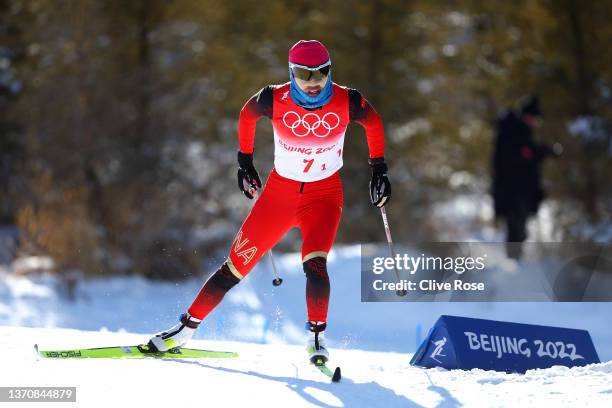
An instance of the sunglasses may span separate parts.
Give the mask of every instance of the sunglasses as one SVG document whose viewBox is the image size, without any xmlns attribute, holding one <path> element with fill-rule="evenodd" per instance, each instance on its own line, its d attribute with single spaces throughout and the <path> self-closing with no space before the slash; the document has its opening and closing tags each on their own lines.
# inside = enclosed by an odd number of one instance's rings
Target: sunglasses
<svg viewBox="0 0 612 408">
<path fill-rule="evenodd" d="M 330 61 L 320 66 L 314 67 L 310 67 L 294 64 L 290 64 L 290 68 L 292 71 L 295 78 L 305 81 L 313 81 L 317 82 L 322 80 L 327 77 L 330 71 L 331 67 L 331 63 Z"/>
</svg>

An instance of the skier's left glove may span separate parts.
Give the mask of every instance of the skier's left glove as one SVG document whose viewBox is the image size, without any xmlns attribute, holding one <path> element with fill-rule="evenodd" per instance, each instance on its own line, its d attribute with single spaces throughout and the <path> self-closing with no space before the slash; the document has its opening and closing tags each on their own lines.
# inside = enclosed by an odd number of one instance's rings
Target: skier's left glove
<svg viewBox="0 0 612 408">
<path fill-rule="evenodd" d="M 385 164 L 384 157 L 371 159 L 370 157 L 369 163 L 372 170 L 372 176 L 369 185 L 370 193 L 370 197 L 372 204 L 379 208 L 385 206 L 388 202 L 391 196 L 391 185 L 387 175 L 387 165 Z"/>
<path fill-rule="evenodd" d="M 253 164 L 253 154 L 246 154 L 238 151 L 237 156 L 239 167 L 237 177 L 238 175 L 238 185 L 240 189 L 248 199 L 253 199 L 255 193 L 262 185 L 260 178 Z"/>
</svg>

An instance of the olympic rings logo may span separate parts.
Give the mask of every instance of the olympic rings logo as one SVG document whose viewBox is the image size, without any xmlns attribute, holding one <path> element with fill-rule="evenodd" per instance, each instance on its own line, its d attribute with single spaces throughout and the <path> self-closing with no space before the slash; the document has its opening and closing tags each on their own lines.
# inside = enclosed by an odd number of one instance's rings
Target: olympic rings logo
<svg viewBox="0 0 612 408">
<path fill-rule="evenodd" d="M 292 132 L 296 137 L 305 137 L 311 132 L 317 137 L 322 138 L 327 137 L 333 129 L 337 128 L 340 124 L 340 118 L 335 112 L 327 112 L 322 118 L 312 112 L 308 112 L 302 118 L 296 111 L 287 111 L 282 118 L 283 122 Z M 313 117 L 314 119 L 308 120 L 309 117 Z M 288 123 L 289 119 L 292 122 Z M 331 117 L 331 123 L 329 120 Z"/>
</svg>

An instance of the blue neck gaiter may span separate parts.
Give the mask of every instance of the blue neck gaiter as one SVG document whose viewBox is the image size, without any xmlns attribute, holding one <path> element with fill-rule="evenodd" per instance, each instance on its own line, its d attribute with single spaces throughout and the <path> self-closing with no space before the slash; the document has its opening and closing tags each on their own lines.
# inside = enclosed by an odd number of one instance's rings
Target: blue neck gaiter
<svg viewBox="0 0 612 408">
<path fill-rule="evenodd" d="M 304 108 L 311 109 L 320 107 L 329 102 L 333 95 L 333 88 L 332 84 L 331 69 L 328 75 L 328 79 L 325 86 L 317 96 L 311 96 L 300 89 L 295 80 L 291 69 L 289 69 L 291 82 L 290 89 L 290 95 L 293 101 L 298 105 Z"/>
</svg>

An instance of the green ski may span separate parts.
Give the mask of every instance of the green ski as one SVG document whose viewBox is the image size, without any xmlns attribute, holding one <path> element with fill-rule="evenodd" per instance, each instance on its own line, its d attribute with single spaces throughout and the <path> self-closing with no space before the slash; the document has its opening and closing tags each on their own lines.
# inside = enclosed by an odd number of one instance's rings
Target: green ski
<svg viewBox="0 0 612 408">
<path fill-rule="evenodd" d="M 332 382 L 339 382 L 341 378 L 341 372 L 340 367 L 336 367 L 333 372 L 326 366 L 325 361 L 321 358 L 316 358 L 312 363 L 318 370 L 331 379 Z"/>
<path fill-rule="evenodd" d="M 61 350 L 39 350 L 38 345 L 34 345 L 37 354 L 43 358 L 62 359 L 71 358 L 148 358 L 169 358 L 173 359 L 196 358 L 231 358 L 238 357 L 238 354 L 233 352 L 204 350 L 187 348 L 177 348 L 171 349 L 165 352 L 155 352 L 150 350 L 148 345 L 106 347 L 83 349 Z"/>
</svg>

